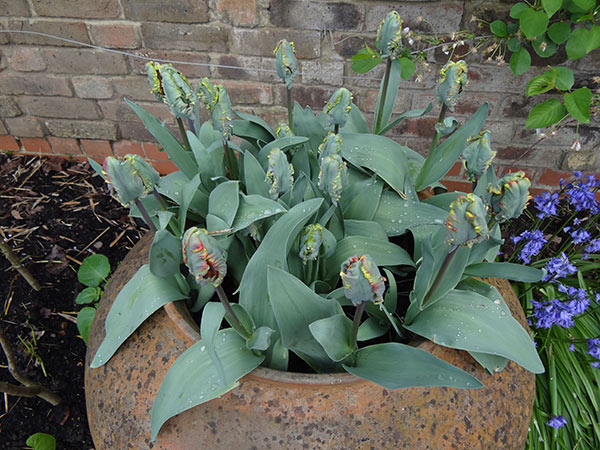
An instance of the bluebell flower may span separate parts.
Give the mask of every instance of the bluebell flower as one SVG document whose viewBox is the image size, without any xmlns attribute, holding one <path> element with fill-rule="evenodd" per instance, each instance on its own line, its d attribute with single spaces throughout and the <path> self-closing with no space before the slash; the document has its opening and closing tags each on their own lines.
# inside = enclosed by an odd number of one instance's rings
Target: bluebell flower
<svg viewBox="0 0 600 450">
<path fill-rule="evenodd" d="M 588 259 L 590 253 L 599 253 L 600 251 L 600 239 L 593 239 L 584 249 L 584 254 L 583 259 Z"/>
<path fill-rule="evenodd" d="M 589 304 L 589 299 L 586 290 L 582 288 L 576 288 L 572 286 L 566 286 L 562 284 L 559 284 L 558 287 L 559 292 L 566 293 L 570 297 L 580 302 L 588 302 Z"/>
<path fill-rule="evenodd" d="M 594 362 L 590 363 L 591 366 L 597 369 L 600 369 L 600 362 Z"/>
<path fill-rule="evenodd" d="M 565 277 L 578 271 L 577 270 L 576 266 L 570 262 L 566 254 L 562 252 L 560 257 L 556 257 L 552 258 L 547 262 L 545 267 L 547 272 L 542 281 L 555 281 L 556 279 Z"/>
<path fill-rule="evenodd" d="M 548 301 L 539 302 L 535 300 L 532 300 L 532 304 L 534 308 L 532 315 L 536 320 L 535 326 L 539 328 L 550 328 L 555 325 L 557 325 L 563 328 L 571 328 L 574 324 L 573 317 L 575 313 L 570 307 L 569 303 L 564 303 L 556 299 L 552 299 Z"/>
<path fill-rule="evenodd" d="M 542 231 L 538 230 L 534 230 L 533 232 L 527 231 L 522 232 L 519 236 L 512 237 L 512 242 L 517 243 L 523 240 L 527 240 L 519 255 L 519 259 L 528 265 L 531 261 L 531 257 L 536 256 L 547 242 Z"/>
<path fill-rule="evenodd" d="M 588 354 L 597 359 L 600 359 L 600 338 L 596 338 L 592 339 L 588 339 L 587 343 L 588 345 Z"/>
<path fill-rule="evenodd" d="M 595 193 L 593 189 L 598 186 L 598 182 L 593 175 L 588 176 L 585 182 L 581 178 L 581 172 L 573 172 L 577 179 L 576 183 L 571 183 L 567 184 L 566 194 L 569 201 L 576 211 L 581 211 L 588 210 L 593 214 L 600 211 L 597 200 L 595 198 Z"/>
<path fill-rule="evenodd" d="M 569 349 L 569 350 L 573 352 L 577 349 L 575 349 L 575 345 L 574 344 L 570 344 Z"/>
<path fill-rule="evenodd" d="M 550 420 L 546 423 L 547 425 L 556 429 L 560 429 L 561 428 L 567 424 L 567 420 L 562 416 L 552 416 Z"/>
<path fill-rule="evenodd" d="M 537 215 L 537 217 L 542 219 L 557 214 L 557 208 L 559 201 L 559 196 L 558 192 L 551 193 L 545 192 L 544 194 L 538 195 L 534 197 L 534 205 L 537 210 L 540 211 Z"/>
</svg>

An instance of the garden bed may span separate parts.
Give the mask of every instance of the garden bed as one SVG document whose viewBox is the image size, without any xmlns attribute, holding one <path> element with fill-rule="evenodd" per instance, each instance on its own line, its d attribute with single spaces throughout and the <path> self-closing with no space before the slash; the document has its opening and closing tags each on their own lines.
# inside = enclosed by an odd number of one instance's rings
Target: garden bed
<svg viewBox="0 0 600 450">
<path fill-rule="evenodd" d="M 84 364 L 86 347 L 79 334 L 75 321 L 80 306 L 75 303 L 76 294 L 84 287 L 77 280 L 76 272 L 82 260 L 93 252 L 107 255 L 113 270 L 144 232 L 128 215 L 128 211 L 108 196 L 103 180 L 84 163 L 70 162 L 60 159 L 0 155 L 0 237 L 7 241 L 42 287 L 38 293 L 13 269 L 5 258 L 0 255 L 0 323 L 16 355 L 19 367 L 25 376 L 51 389 L 62 397 L 64 403 L 55 407 L 38 397 L 26 398 L 0 394 L 0 449 L 24 449 L 27 436 L 37 432 L 52 434 L 58 441 L 57 447 L 75 450 L 94 448 L 87 424 L 84 395 Z M 9 373 L 5 356 L 0 352 L 0 380 L 17 384 Z"/>
</svg>

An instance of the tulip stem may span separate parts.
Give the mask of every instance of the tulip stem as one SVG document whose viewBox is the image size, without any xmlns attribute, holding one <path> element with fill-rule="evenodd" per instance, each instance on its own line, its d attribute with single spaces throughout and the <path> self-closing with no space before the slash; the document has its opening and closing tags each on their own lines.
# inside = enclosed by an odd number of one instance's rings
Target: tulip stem
<svg viewBox="0 0 600 450">
<path fill-rule="evenodd" d="M 157 231 L 155 226 L 147 211 L 143 205 L 140 201 L 139 198 L 136 198 L 135 203 L 142 215 L 151 232 L 155 233 Z"/>
<path fill-rule="evenodd" d="M 392 63 L 392 59 L 388 57 L 386 63 L 386 67 L 383 82 L 382 92 L 379 107 L 377 114 L 377 120 L 374 128 L 372 133 L 378 134 L 380 130 L 381 126 L 381 122 L 386 99 L 389 82 Z"/>
<path fill-rule="evenodd" d="M 291 88 L 287 88 L 287 100 L 288 120 L 289 126 L 292 131 L 293 131 L 293 116 L 292 99 Z"/>
<path fill-rule="evenodd" d="M 454 246 L 446 256 L 431 287 L 423 300 L 422 305 L 423 307 L 428 302 L 435 292 L 439 287 L 450 264 L 452 260 L 456 253 L 458 246 Z"/>
<path fill-rule="evenodd" d="M 218 285 L 215 289 L 220 301 L 225 309 L 227 316 L 230 322 L 233 327 L 240 335 L 246 339 L 250 337 L 250 334 L 241 323 L 235 314 L 226 294 L 223 289 L 221 285 Z"/>
<path fill-rule="evenodd" d="M 334 132 L 336 135 L 339 134 L 339 124 L 335 124 L 334 127 Z"/>
<path fill-rule="evenodd" d="M 433 152 L 437 146 L 438 143 L 441 136 L 440 132 L 436 130 L 430 146 L 429 153 Z M 444 103 L 443 102 L 440 112 L 437 123 L 439 124 L 443 122 L 445 118 L 448 109 L 446 104 Z"/>
<path fill-rule="evenodd" d="M 167 210 L 167 206 L 164 200 L 160 194 L 156 189 L 157 188 L 153 187 L 153 195 L 156 199 L 160 205 L 160 206 L 163 211 Z"/>
<path fill-rule="evenodd" d="M 354 349 L 357 345 L 357 337 L 358 331 L 362 317 L 366 304 L 367 303 L 363 301 L 356 307 L 356 311 L 354 317 L 352 330 L 351 335 L 350 346 Z"/>
<path fill-rule="evenodd" d="M 186 133 L 183 122 L 181 118 L 177 117 L 177 121 L 180 133 L 186 149 L 191 152 L 191 147 L 188 139 Z"/>
<path fill-rule="evenodd" d="M 229 146 L 227 139 L 223 139 L 223 146 L 225 150 L 225 156 L 227 161 L 227 165 L 229 169 L 229 174 L 231 179 L 236 180 L 238 179 L 238 173 L 237 160 L 235 155 Z"/>
</svg>

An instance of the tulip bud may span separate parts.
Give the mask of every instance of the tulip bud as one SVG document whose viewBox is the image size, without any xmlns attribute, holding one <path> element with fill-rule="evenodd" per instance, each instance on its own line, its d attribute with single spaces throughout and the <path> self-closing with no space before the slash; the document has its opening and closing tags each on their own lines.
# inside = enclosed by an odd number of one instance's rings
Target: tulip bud
<svg viewBox="0 0 600 450">
<path fill-rule="evenodd" d="M 381 51 L 382 55 L 388 56 L 392 60 L 397 58 L 401 52 L 402 48 L 402 27 L 403 21 L 397 11 L 391 11 L 381 23 L 378 30 L 375 46 Z"/>
<path fill-rule="evenodd" d="M 491 193 L 491 206 L 497 222 L 501 223 L 513 218 L 516 218 L 521 215 L 531 197 L 529 195 L 530 180 L 525 175 L 523 171 L 507 174 L 497 182 L 497 186 L 489 186 L 488 189 Z"/>
<path fill-rule="evenodd" d="M 108 157 L 104 159 L 102 172 L 109 187 L 111 192 L 120 203 L 125 206 L 129 206 L 152 191 L 155 185 L 160 179 L 160 175 L 144 159 L 137 155 L 129 154 L 121 161 L 113 157 Z"/>
<path fill-rule="evenodd" d="M 164 92 L 164 101 L 167 105 L 175 117 L 180 118 L 193 118 L 195 97 L 193 89 L 188 80 L 178 71 L 169 64 L 160 66 L 159 71 L 162 80 L 162 84 Z"/>
<path fill-rule="evenodd" d="M 182 247 L 183 261 L 199 285 L 203 286 L 211 284 L 216 288 L 222 283 L 227 271 L 226 261 L 223 250 L 218 241 L 209 235 L 205 229 L 193 227 L 185 231 L 182 241 Z"/>
<path fill-rule="evenodd" d="M 337 203 L 341 197 L 342 192 L 347 183 L 347 170 L 346 165 L 339 154 L 333 154 L 333 155 L 322 157 L 320 165 L 320 170 L 318 184 L 319 188 L 330 196 L 333 205 L 337 205 Z"/>
<path fill-rule="evenodd" d="M 162 81 L 161 76 L 159 71 L 160 65 L 151 61 L 146 64 L 146 70 L 150 86 L 150 90 L 155 96 L 157 100 L 163 102 L 165 93 L 162 85 Z"/>
<path fill-rule="evenodd" d="M 476 138 L 471 141 L 471 142 L 463 152 L 464 161 L 463 161 L 467 177 L 470 181 L 474 182 L 486 172 L 496 154 L 497 153 L 490 148 L 490 132 L 486 129 Z"/>
<path fill-rule="evenodd" d="M 448 63 L 440 70 L 440 78 L 437 90 L 438 100 L 452 110 L 458 101 L 461 94 L 468 83 L 467 76 L 467 65 L 462 59 L 461 61 Z"/>
<path fill-rule="evenodd" d="M 276 58 L 276 69 L 279 76 L 285 83 L 288 89 L 291 89 L 292 84 L 298 73 L 298 66 L 295 54 L 295 50 L 294 43 L 283 40 L 279 41 L 274 51 Z"/>
<path fill-rule="evenodd" d="M 350 110 L 351 110 L 353 97 L 351 92 L 345 88 L 338 88 L 331 97 L 325 106 L 323 111 L 329 116 L 330 123 L 342 127 L 346 124 Z"/>
<path fill-rule="evenodd" d="M 466 195 L 460 195 L 455 201 L 451 203 L 449 215 L 445 224 L 447 228 L 447 235 L 446 242 L 451 245 L 455 246 L 462 245 L 470 246 L 489 237 L 489 232 L 487 222 L 487 214 L 486 209 L 480 197 L 470 193 Z"/>
<path fill-rule="evenodd" d="M 311 224 L 304 227 L 300 239 L 300 250 L 299 255 L 305 264 L 309 260 L 313 261 L 317 259 L 321 245 L 323 242 L 323 227 L 319 224 Z"/>
<path fill-rule="evenodd" d="M 287 123 L 281 122 L 277 128 L 275 133 L 277 138 L 290 137 L 295 136 L 295 135 Z"/>
<path fill-rule="evenodd" d="M 212 84 L 208 78 L 203 78 L 200 82 L 197 89 L 197 95 L 206 109 L 212 111 L 218 100 L 218 92 L 216 87 Z"/>
<path fill-rule="evenodd" d="M 321 160 L 325 157 L 333 155 L 337 155 L 341 153 L 342 143 L 342 139 L 340 135 L 330 131 L 323 141 L 323 143 L 319 145 L 318 149 L 319 155 L 319 160 Z"/>
<path fill-rule="evenodd" d="M 215 87 L 217 94 L 217 100 L 212 110 L 212 120 L 214 128 L 222 133 L 223 138 L 227 140 L 232 135 L 233 129 L 233 124 L 231 104 L 227 93 L 225 89 L 222 85 L 216 85 Z"/>
<path fill-rule="evenodd" d="M 364 302 L 370 301 L 378 304 L 383 302 L 383 296 L 385 289 L 385 283 L 386 279 L 381 274 L 377 266 L 368 254 L 360 256 L 354 256 L 348 259 L 342 264 L 340 275 L 344 290 L 344 294 L 347 299 L 351 300 L 354 305 L 357 306 Z"/>
<path fill-rule="evenodd" d="M 269 192 L 272 198 L 276 199 L 279 194 L 287 192 L 291 190 L 293 186 L 293 178 L 294 170 L 292 164 L 289 163 L 286 156 L 279 148 L 275 147 L 270 152 L 268 156 L 268 169 L 266 175 L 266 180 L 270 186 Z"/>
</svg>

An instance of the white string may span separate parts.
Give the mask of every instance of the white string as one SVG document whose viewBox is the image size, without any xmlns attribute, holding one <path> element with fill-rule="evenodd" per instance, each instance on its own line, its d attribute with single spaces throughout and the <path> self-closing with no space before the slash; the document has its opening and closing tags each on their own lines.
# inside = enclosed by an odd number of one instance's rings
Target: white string
<svg viewBox="0 0 600 450">
<path fill-rule="evenodd" d="M 139 59 L 164 63 L 168 63 L 180 65 L 188 65 L 221 68 L 237 70 L 244 70 L 268 73 L 277 73 L 276 70 L 218 64 L 183 61 L 149 57 L 119 50 L 111 49 L 92 44 L 85 43 L 74 40 L 45 33 L 25 30 L 0 30 L 0 33 L 22 33 L 42 36 L 82 46 L 99 50 L 128 56 Z M 381 78 L 371 77 L 349 76 L 342 76 L 343 79 L 369 80 L 376 81 L 381 81 Z M 307 73 L 299 72 L 299 75 L 308 75 Z"/>
</svg>

